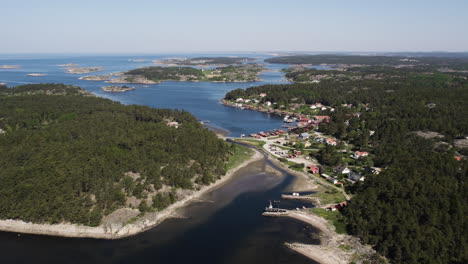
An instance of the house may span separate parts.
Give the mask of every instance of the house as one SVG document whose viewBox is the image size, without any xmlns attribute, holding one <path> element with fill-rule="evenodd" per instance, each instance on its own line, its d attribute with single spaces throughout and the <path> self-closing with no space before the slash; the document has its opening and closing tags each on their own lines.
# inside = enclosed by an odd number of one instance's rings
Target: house
<svg viewBox="0 0 468 264">
<path fill-rule="evenodd" d="M 354 152 L 353 156 L 355 159 L 359 159 L 360 157 L 364 157 L 368 156 L 369 153 L 367 152 L 355 151 L 357 152 Z"/>
<path fill-rule="evenodd" d="M 331 205 L 329 205 L 326 209 L 326 210 L 333 211 L 340 210 L 344 209 L 347 205 L 347 201 L 344 201 L 337 204 Z"/>
<path fill-rule="evenodd" d="M 317 103 L 310 105 L 309 109 L 310 108 L 311 109 L 315 109 L 319 108 L 323 106 L 321 103 Z"/>
<path fill-rule="evenodd" d="M 319 143 L 323 143 L 324 142 L 324 138 L 317 137 L 316 136 L 313 140 Z"/>
<path fill-rule="evenodd" d="M 242 98 L 238 98 L 237 97 L 236 102 L 242 102 L 245 100 Z"/>
<path fill-rule="evenodd" d="M 301 133 L 298 137 L 298 139 L 309 139 L 311 135 L 308 133 Z"/>
<path fill-rule="evenodd" d="M 341 210 L 345 208 L 348 204 L 347 205 L 347 201 L 342 201 L 344 202 L 341 202 L 335 205 L 335 207 L 337 210 Z"/>
<path fill-rule="evenodd" d="M 320 122 L 322 122 L 326 121 L 324 122 L 329 123 L 330 121 L 330 116 L 317 116 L 313 117 L 316 118 L 314 119 Z"/>
<path fill-rule="evenodd" d="M 271 106 L 272 103 L 270 101 L 266 101 L 265 104 L 267 106 Z"/>
<path fill-rule="evenodd" d="M 320 81 L 316 79 L 311 82 L 313 83 L 319 83 Z"/>
<path fill-rule="evenodd" d="M 172 127 L 178 128 L 179 124 L 178 122 L 174 121 L 173 122 L 169 122 L 168 121 L 167 126 Z"/>
<path fill-rule="evenodd" d="M 326 180 L 333 184 L 337 184 L 338 182 L 338 180 L 334 178 L 331 178 L 331 177 Z"/>
<path fill-rule="evenodd" d="M 365 167 L 364 170 L 365 174 L 366 173 L 377 175 L 381 172 L 381 168 L 373 167 Z"/>
<path fill-rule="evenodd" d="M 350 169 L 345 166 L 341 165 L 343 166 L 339 166 L 334 169 L 334 172 L 341 174 L 348 174 L 352 171 Z"/>
<path fill-rule="evenodd" d="M 337 142 L 333 139 L 327 138 L 325 141 L 325 143 L 332 146 L 336 146 L 337 144 Z"/>
<path fill-rule="evenodd" d="M 311 165 L 307 167 L 309 172 L 313 174 L 318 174 L 319 172 L 319 167 L 315 165 Z"/>
<path fill-rule="evenodd" d="M 354 171 L 351 171 L 348 175 L 348 179 L 355 182 L 356 181 L 364 181 L 365 177 L 358 173 Z"/>
<path fill-rule="evenodd" d="M 463 157 L 455 155 L 454 158 L 455 160 L 460 161 L 464 158 Z"/>
<path fill-rule="evenodd" d="M 265 93 L 260 93 L 260 97 L 262 97 L 262 98 L 268 95 Z"/>
</svg>

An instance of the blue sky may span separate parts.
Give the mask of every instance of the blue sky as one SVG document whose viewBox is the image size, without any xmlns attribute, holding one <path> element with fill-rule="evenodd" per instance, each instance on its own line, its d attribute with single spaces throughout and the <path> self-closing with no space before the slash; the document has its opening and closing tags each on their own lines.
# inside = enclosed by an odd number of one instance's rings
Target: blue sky
<svg viewBox="0 0 468 264">
<path fill-rule="evenodd" d="M 433 1 L 429 0 L 321 0 L 268 0 L 238 0 L 234 1 L 186 0 L 161 1 L 155 0 L 72 0 L 0 0 L 0 53 L 42 52 L 47 53 L 148 53 L 171 52 L 244 51 L 468 51 L 468 0 Z"/>
</svg>

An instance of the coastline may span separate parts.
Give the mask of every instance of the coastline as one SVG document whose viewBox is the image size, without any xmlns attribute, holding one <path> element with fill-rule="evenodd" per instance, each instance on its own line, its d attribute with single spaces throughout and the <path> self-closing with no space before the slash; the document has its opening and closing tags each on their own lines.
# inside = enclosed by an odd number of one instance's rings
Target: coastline
<svg viewBox="0 0 468 264">
<path fill-rule="evenodd" d="M 230 180 L 235 173 L 240 169 L 255 161 L 260 160 L 264 156 L 254 148 L 254 153 L 251 157 L 229 171 L 222 177 L 212 184 L 205 186 L 199 190 L 176 202 L 159 212 L 151 212 L 144 215 L 133 223 L 128 223 L 122 226 L 113 227 L 112 225 L 102 225 L 95 227 L 66 223 L 56 224 L 38 224 L 25 222 L 21 220 L 14 220 L 10 219 L 4 220 L 0 220 L 0 231 L 8 232 L 32 234 L 64 237 L 83 238 L 110 239 L 120 239 L 138 234 L 154 227 L 169 218 L 177 217 L 176 210 L 180 209 L 210 191 L 221 186 Z"/>
<path fill-rule="evenodd" d="M 345 264 L 353 262 L 362 263 L 362 260 L 376 254 L 376 252 L 368 245 L 362 245 L 358 238 L 345 234 L 339 234 L 335 232 L 335 228 L 323 218 L 313 214 L 297 211 L 299 212 L 291 211 L 290 213 L 283 216 L 294 218 L 310 225 L 319 230 L 320 245 L 307 244 L 294 242 L 295 243 L 285 243 L 285 245 L 292 250 L 322 264 Z"/>
<path fill-rule="evenodd" d="M 338 234 L 335 230 L 334 226 L 324 218 L 309 212 L 303 210 L 297 211 L 290 210 L 285 214 L 270 215 L 274 217 L 288 217 L 293 218 L 308 224 L 317 229 L 320 241 L 318 245 L 295 242 L 286 242 L 284 245 L 290 249 L 314 261 L 324 264 L 345 264 L 353 262 L 357 263 L 361 263 L 372 256 L 377 255 L 376 251 L 369 245 L 363 245 L 358 238 L 347 234 Z M 292 170 L 278 160 L 271 156 L 272 155 L 262 148 L 252 145 L 254 149 L 267 154 L 267 159 L 286 171 L 295 176 L 295 181 L 290 187 L 290 192 L 296 192 L 318 190 L 320 182 L 315 179 L 312 180 L 304 173 Z"/>
</svg>

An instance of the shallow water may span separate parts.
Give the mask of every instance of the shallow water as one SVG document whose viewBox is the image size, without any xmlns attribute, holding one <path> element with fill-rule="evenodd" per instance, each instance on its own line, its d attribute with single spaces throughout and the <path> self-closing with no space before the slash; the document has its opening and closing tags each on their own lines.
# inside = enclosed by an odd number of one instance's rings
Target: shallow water
<svg viewBox="0 0 468 264">
<path fill-rule="evenodd" d="M 266 172 L 266 166 L 275 166 L 265 160 L 260 160 L 240 170 L 225 184 L 219 188 L 208 193 L 198 201 L 192 203 L 178 212 L 183 218 L 169 219 L 152 229 L 135 236 L 119 240 L 74 239 L 9 233 L 0 233 L 1 263 L 162 263 L 315 263 L 284 247 L 284 242 L 298 241 L 308 243 L 319 243 L 314 236 L 316 231 L 310 226 L 295 219 L 262 217 L 261 213 L 270 200 L 279 200 L 280 195 L 294 180 L 294 176 L 284 173 L 271 174 Z M 283 208 L 293 208 L 302 204 L 282 200 L 278 205 Z"/>
</svg>

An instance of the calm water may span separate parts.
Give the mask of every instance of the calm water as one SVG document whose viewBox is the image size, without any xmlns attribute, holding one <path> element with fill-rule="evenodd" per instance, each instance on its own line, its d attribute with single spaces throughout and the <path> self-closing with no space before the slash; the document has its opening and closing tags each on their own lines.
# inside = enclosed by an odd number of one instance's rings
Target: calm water
<svg viewBox="0 0 468 264">
<path fill-rule="evenodd" d="M 293 176 L 283 172 L 267 161 L 263 159 L 238 172 L 235 177 L 222 187 L 207 194 L 203 202 L 195 202 L 178 213 L 184 218 L 167 220 L 155 228 L 133 237 L 112 241 L 89 239 L 71 239 L 0 232 L 0 263 L 201 263 L 314 263 L 304 257 L 293 252 L 283 246 L 284 242 L 300 241 L 311 243 L 319 242 L 312 235 L 316 232 L 312 227 L 291 219 L 262 217 L 261 212 L 270 200 L 277 200 L 293 181 Z M 222 106 L 219 102 L 225 93 L 233 89 L 271 83 L 285 83 L 282 73 L 273 71 L 262 74 L 263 82 L 249 83 L 240 83 L 170 82 L 144 87 L 138 84 L 136 90 L 124 93 L 110 94 L 99 90 L 106 83 L 77 80 L 81 75 L 66 74 L 58 64 L 75 63 L 81 66 L 103 66 L 107 70 L 96 74 L 126 70 L 151 65 L 151 62 L 130 62 L 129 59 L 145 59 L 150 60 L 168 57 L 180 57 L 181 55 L 147 56 L 45 56 L 32 55 L 23 56 L 0 56 L 0 65 L 5 64 L 21 65 L 21 69 L 0 70 L 0 81 L 12 86 L 28 83 L 46 83 L 51 82 L 78 85 L 98 95 L 127 104 L 139 104 L 162 108 L 177 108 L 189 111 L 202 120 L 210 120 L 210 124 L 227 130 L 234 136 L 281 127 L 282 120 L 271 115 Z M 303 205 L 281 201 L 281 208 L 293 208 Z M 45 77 L 29 77 L 26 73 L 47 73 Z M 280 69 L 286 65 L 267 65 L 272 69 Z M 248 54 L 262 61 L 266 56 Z"/>
<path fill-rule="evenodd" d="M 183 82 L 168 82 L 152 85 L 130 84 L 138 89 L 123 93 L 110 93 L 104 92 L 100 88 L 109 85 L 104 82 L 79 80 L 79 77 L 89 75 L 99 75 L 153 65 L 152 60 L 174 57 L 191 56 L 206 56 L 203 54 L 167 54 L 169 55 L 149 56 L 77 56 L 15 55 L 0 55 L 0 65 L 22 65 L 21 69 L 0 69 L 0 81 L 10 86 L 33 83 L 62 83 L 80 86 L 99 96 L 122 102 L 126 104 L 138 104 L 161 108 L 185 109 L 200 119 L 210 121 L 211 125 L 229 130 L 231 136 L 238 136 L 243 133 L 248 134 L 264 130 L 269 130 L 281 127 L 282 119 L 276 116 L 263 113 L 247 111 L 224 106 L 220 101 L 228 91 L 239 88 L 243 88 L 265 84 L 287 83 L 282 73 L 278 71 L 287 65 L 273 65 L 269 64 L 265 67 L 276 71 L 264 72 L 261 76 L 263 82 L 235 83 Z M 98 66 L 104 67 L 104 71 L 87 74 L 66 74 L 64 68 L 57 65 L 74 63 L 81 67 Z M 247 54 L 246 56 L 258 58 L 258 62 L 262 63 L 267 56 L 255 54 Z M 37 77 L 27 76 L 28 73 L 44 73 L 48 76 Z M 142 59 L 146 62 L 132 62 L 131 59 Z"/>
</svg>

